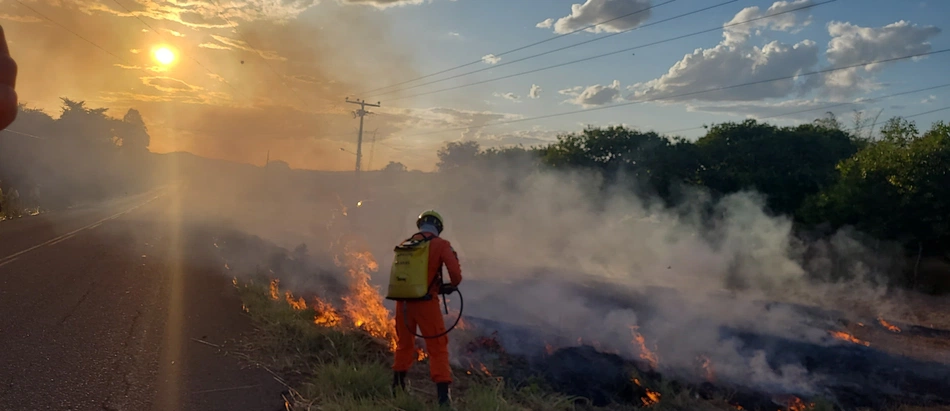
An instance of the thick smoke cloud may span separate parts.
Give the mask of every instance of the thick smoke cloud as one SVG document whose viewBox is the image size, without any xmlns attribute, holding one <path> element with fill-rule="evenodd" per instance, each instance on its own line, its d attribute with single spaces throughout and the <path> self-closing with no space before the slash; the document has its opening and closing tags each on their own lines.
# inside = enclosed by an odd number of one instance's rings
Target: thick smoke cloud
<svg viewBox="0 0 950 411">
<path fill-rule="evenodd" d="M 775 353 L 767 350 L 750 350 L 724 328 L 822 344 L 837 343 L 827 332 L 835 326 L 831 319 L 813 315 L 799 305 L 817 305 L 835 311 L 835 318 L 896 313 L 897 307 L 878 306 L 886 290 L 873 284 L 878 275 L 896 258 L 867 247 L 858 235 L 842 231 L 828 240 L 810 242 L 797 238 L 790 219 L 768 215 L 763 209 L 764 200 L 754 193 L 738 193 L 715 201 L 705 192 L 686 190 L 685 200 L 673 208 L 636 195 L 625 187 L 610 186 L 597 176 L 581 172 L 528 170 L 525 166 L 490 165 L 452 175 L 415 173 L 369 174 L 362 178 L 362 193 L 343 183 L 322 186 L 319 200 L 303 206 L 289 205 L 254 232 L 291 249 L 303 240 L 316 255 L 332 237 L 350 229 L 359 229 L 380 265 L 373 281 L 384 290 L 393 245 L 413 232 L 414 217 L 424 209 L 435 208 L 445 216 L 447 228 L 443 236 L 452 242 L 462 261 L 464 276 L 465 316 L 503 322 L 534 329 L 552 345 L 573 346 L 579 338 L 634 360 L 642 353 L 632 334 L 631 326 L 644 336 L 647 347 L 657 353 L 659 369 L 688 379 L 701 377 L 696 368 L 697 357 L 710 359 L 718 379 L 776 392 L 815 393 L 820 376 L 809 374 L 802 364 L 768 365 Z M 332 235 L 315 225 L 314 212 L 341 205 L 331 193 L 338 193 L 343 206 L 363 200 L 363 207 L 348 206 L 348 215 Z M 544 349 L 522 345 L 511 350 Z M 321 269 L 334 270 L 332 264 L 324 263 Z M 863 300 L 863 307 L 850 305 Z M 838 278 L 837 282 L 816 281 Z"/>
</svg>

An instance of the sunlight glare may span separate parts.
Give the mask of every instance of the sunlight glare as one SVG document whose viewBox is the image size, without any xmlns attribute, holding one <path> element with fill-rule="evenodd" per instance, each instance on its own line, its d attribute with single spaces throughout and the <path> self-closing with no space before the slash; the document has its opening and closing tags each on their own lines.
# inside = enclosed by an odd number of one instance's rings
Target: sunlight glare
<svg viewBox="0 0 950 411">
<path fill-rule="evenodd" d="M 167 47 L 157 47 L 153 52 L 153 56 L 155 60 L 164 65 L 168 65 L 175 61 L 176 56 L 172 50 Z"/>
</svg>

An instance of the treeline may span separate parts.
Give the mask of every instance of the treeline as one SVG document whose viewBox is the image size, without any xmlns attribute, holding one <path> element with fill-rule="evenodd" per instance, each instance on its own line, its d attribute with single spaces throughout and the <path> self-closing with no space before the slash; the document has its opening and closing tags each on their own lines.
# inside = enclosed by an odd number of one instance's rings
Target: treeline
<svg viewBox="0 0 950 411">
<path fill-rule="evenodd" d="M 670 205 L 682 200 L 683 187 L 701 186 L 716 196 L 752 189 L 765 196 L 769 213 L 791 216 L 800 231 L 815 235 L 829 235 L 841 227 L 850 226 L 878 239 L 901 244 L 907 252 L 907 270 L 891 280 L 898 284 L 930 291 L 950 291 L 950 126 L 940 121 L 924 132 L 915 123 L 899 117 L 891 118 L 876 133 L 846 131 L 833 115 L 807 124 L 791 127 L 781 127 L 752 120 L 724 123 L 708 127 L 705 135 L 694 141 L 621 127 L 594 128 L 559 136 L 556 142 L 543 146 L 527 148 L 519 147 L 483 150 L 475 141 L 449 142 L 439 150 L 439 170 L 445 172 L 464 168 L 468 165 L 489 162 L 517 163 L 557 169 L 586 169 L 600 172 L 606 181 L 632 185 L 639 194 L 662 198 Z"/>
<path fill-rule="evenodd" d="M 152 159 L 148 150 L 150 137 L 140 114 L 136 109 L 129 109 L 121 119 L 106 116 L 107 108 L 90 108 L 83 102 L 63 98 L 61 115 L 55 119 L 44 111 L 20 105 L 16 121 L 0 134 L 0 216 L 14 217 L 44 209 L 57 209 L 81 203 L 101 200 L 143 189 L 151 176 L 149 172 Z"/>
</svg>

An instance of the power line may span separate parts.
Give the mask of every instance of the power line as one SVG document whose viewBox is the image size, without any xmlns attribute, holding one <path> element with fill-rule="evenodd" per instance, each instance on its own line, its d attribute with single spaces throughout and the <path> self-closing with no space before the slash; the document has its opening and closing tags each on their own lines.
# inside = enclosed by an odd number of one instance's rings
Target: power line
<svg viewBox="0 0 950 411">
<path fill-rule="evenodd" d="M 837 107 L 849 105 L 853 105 L 870 102 L 875 102 L 895 97 L 950 87 L 950 83 L 944 84 L 886 95 L 872 98 L 862 99 L 861 101 L 837 103 L 815 108 L 806 109 L 783 113 L 760 117 L 756 117 L 761 120 L 798 114 L 814 111 L 825 110 Z M 669 134 L 702 129 L 704 126 L 695 127 L 672 130 L 661 132 L 658 134 Z"/>
<path fill-rule="evenodd" d="M 837 1 L 838 0 L 828 0 L 823 2 L 811 4 L 796 8 L 739 22 L 724 25 L 650 43 L 615 51 L 562 63 L 512 74 L 504 76 L 426 92 L 406 96 L 391 98 L 392 101 L 416 97 L 483 84 L 557 68 L 601 58 L 618 54 L 625 53 L 635 50 L 686 38 L 739 25 L 746 24 L 756 21 L 827 4 Z"/>
<path fill-rule="evenodd" d="M 54 20 L 30 6 L 26 4 L 21 0 L 14 0 L 22 6 L 30 10 L 34 13 L 41 17 L 65 30 L 70 33 L 113 57 L 123 63 L 131 67 L 132 65 L 125 60 L 94 42 L 81 35 L 62 24 Z"/>
<path fill-rule="evenodd" d="M 213 76 L 217 76 L 219 78 L 228 86 L 238 94 L 253 102 L 253 99 L 244 94 L 226 79 L 222 76 L 214 72 L 195 58 L 190 53 L 186 53 L 190 59 Z M 168 41 L 161 33 L 137 15 L 130 9 L 117 0 L 113 0 L 116 4 L 127 12 L 148 28 L 154 33 L 164 40 Z"/>
<path fill-rule="evenodd" d="M 617 35 L 623 34 L 692 15 L 739 1 L 740 0 L 728 0 L 728 1 L 668 18 L 607 35 L 551 50 L 514 60 L 459 74 L 453 76 L 416 85 L 397 90 L 381 93 L 373 97 L 399 92 L 437 83 L 481 72 L 498 68 L 503 66 L 520 62 L 587 44 L 607 39 Z M 658 4 L 652 7 L 657 7 L 670 2 Z"/>
<path fill-rule="evenodd" d="M 950 106 L 946 106 L 941 108 L 940 108 L 918 113 L 904 116 L 898 116 L 904 119 L 909 119 L 918 117 L 939 112 L 950 110 Z M 889 119 L 884 121 L 879 121 L 874 123 L 869 126 L 873 127 L 877 125 L 886 123 Z"/>
<path fill-rule="evenodd" d="M 839 67 L 819 70 L 769 79 L 724 86 L 703 90 L 650 98 L 610 105 L 531 117 L 509 120 L 474 126 L 459 127 L 415 134 L 407 137 L 413 137 L 436 134 L 448 131 L 456 131 L 478 129 L 493 126 L 517 123 L 564 116 L 569 115 L 609 109 L 662 100 L 674 99 L 693 96 L 712 92 L 723 91 L 748 86 L 792 79 L 833 72 L 875 64 L 879 64 L 950 52 L 950 48 L 927 52 L 893 58 L 884 59 Z"/>
<path fill-rule="evenodd" d="M 671 3 L 676 0 L 668 0 L 668 1 L 603 21 L 593 24 L 565 33 L 510 50 L 499 54 L 492 53 L 493 56 L 499 57 L 551 41 L 566 36 L 580 32 L 601 25 L 631 16 L 637 14 Z M 366 94 L 402 85 L 466 67 L 483 62 L 482 58 L 474 61 L 408 80 L 403 82 L 358 93 L 359 94 Z M 605 36 L 599 39 L 611 37 L 615 35 L 624 33 L 631 30 L 626 30 Z M 493 67 L 497 67 L 505 64 L 501 64 Z M 732 2 L 739 0 L 732 0 Z"/>
<path fill-rule="evenodd" d="M 259 54 L 257 55 L 264 63 L 278 78 L 283 86 L 293 93 L 301 102 L 305 107 L 309 108 L 309 105 L 295 89 L 287 85 L 287 84 L 284 80 L 284 76 L 279 73 L 264 57 Z M 238 36 L 250 47 L 256 49 L 238 29 L 236 24 L 232 23 L 230 19 L 222 13 L 218 13 L 220 17 L 225 20 Z M 220 3 L 216 0 L 211 0 L 217 8 L 221 9 Z"/>
</svg>

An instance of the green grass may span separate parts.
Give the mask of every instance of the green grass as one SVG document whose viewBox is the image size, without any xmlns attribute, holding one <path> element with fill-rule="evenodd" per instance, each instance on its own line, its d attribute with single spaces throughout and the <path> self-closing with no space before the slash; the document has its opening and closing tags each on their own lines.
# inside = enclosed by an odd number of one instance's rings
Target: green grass
<svg viewBox="0 0 950 411">
<path fill-rule="evenodd" d="M 245 308 L 258 330 L 248 345 L 248 356 L 281 377 L 294 394 L 287 404 L 288 410 L 366 411 L 373 410 L 418 411 L 438 409 L 435 403 L 435 387 L 428 378 L 428 366 L 416 363 L 409 375 L 409 394 L 399 393 L 395 397 L 390 390 L 392 356 L 386 344 L 361 331 L 344 327 L 324 327 L 312 322 L 317 313 L 311 308 L 296 310 L 283 299 L 271 300 L 267 278 L 258 278 L 254 281 L 236 284 Z M 631 379 L 638 378 L 644 385 L 661 394 L 659 402 L 644 408 L 636 398 L 636 405 L 618 404 L 603 408 L 593 407 L 584 398 L 575 398 L 552 392 L 540 378 L 533 379 L 519 388 L 514 388 L 504 382 L 477 372 L 469 374 L 463 369 L 456 369 L 452 392 L 454 410 L 463 411 L 515 411 L 528 410 L 551 411 L 582 411 L 647 409 L 657 411 L 735 411 L 736 407 L 730 404 L 727 397 L 704 401 L 688 390 L 676 388 L 668 381 L 648 381 L 636 374 L 631 374 Z M 831 403 L 818 400 L 808 411 L 834 411 L 835 407 Z M 950 411 L 950 409 L 898 408 L 894 411 Z"/>
</svg>

